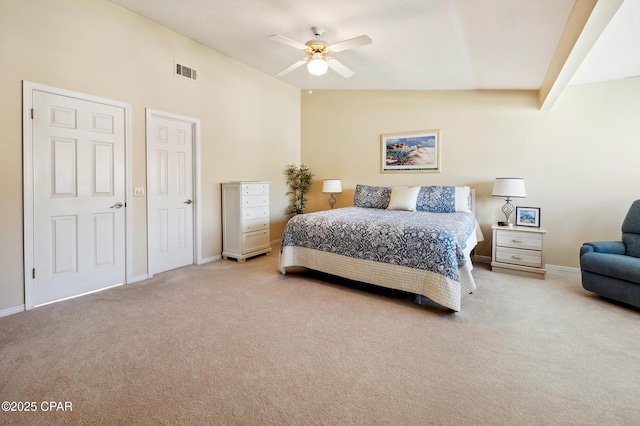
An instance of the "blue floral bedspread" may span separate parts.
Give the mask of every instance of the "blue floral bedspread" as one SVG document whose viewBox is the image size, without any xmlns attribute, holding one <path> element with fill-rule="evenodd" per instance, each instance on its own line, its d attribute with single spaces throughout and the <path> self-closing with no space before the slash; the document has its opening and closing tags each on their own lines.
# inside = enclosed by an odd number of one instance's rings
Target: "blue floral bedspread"
<svg viewBox="0 0 640 426">
<path fill-rule="evenodd" d="M 464 251 L 468 238 L 475 230 L 475 219 L 472 213 L 442 213 L 398 211 L 355 207 L 337 209 L 298 215 L 291 218 L 287 224 L 282 238 L 281 247 L 298 246 L 337 254 L 355 258 L 426 270 L 442 275 L 459 283 L 458 268 L 465 264 Z"/>
</svg>

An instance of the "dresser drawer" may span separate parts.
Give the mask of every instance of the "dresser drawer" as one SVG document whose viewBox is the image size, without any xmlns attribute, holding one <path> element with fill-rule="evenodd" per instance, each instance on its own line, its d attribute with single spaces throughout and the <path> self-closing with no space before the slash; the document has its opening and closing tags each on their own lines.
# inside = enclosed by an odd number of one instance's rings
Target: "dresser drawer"
<svg viewBox="0 0 640 426">
<path fill-rule="evenodd" d="M 244 194 L 241 198 L 241 204 L 242 208 L 252 207 L 265 206 L 269 205 L 269 195 L 251 195 L 245 196 Z"/>
<path fill-rule="evenodd" d="M 262 195 L 269 194 L 269 185 L 261 183 L 247 183 L 242 184 L 241 195 Z"/>
<path fill-rule="evenodd" d="M 269 230 L 265 230 L 257 231 L 243 234 L 243 252 L 248 253 L 269 247 L 270 243 Z"/>
<path fill-rule="evenodd" d="M 244 233 L 250 232 L 267 229 L 269 228 L 269 218 L 263 218 L 265 219 L 249 220 L 244 221 L 242 231 Z"/>
<path fill-rule="evenodd" d="M 531 250 L 542 250 L 542 235 L 538 233 L 521 232 L 509 230 L 498 230 L 496 242 L 497 246 L 502 247 L 507 247 Z"/>
<path fill-rule="evenodd" d="M 243 222 L 249 220 L 262 219 L 269 218 L 269 207 L 254 207 L 250 208 L 245 208 L 241 209 Z"/>
<path fill-rule="evenodd" d="M 495 255 L 495 261 L 498 262 L 516 265 L 526 266 L 539 268 L 542 267 L 542 251 L 520 249 L 503 247 L 497 247 Z"/>
</svg>

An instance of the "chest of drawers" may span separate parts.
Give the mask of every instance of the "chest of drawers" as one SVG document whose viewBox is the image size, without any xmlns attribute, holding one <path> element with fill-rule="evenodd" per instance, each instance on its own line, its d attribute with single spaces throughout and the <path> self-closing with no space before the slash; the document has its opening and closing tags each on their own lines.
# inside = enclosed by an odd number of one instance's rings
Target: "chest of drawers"
<svg viewBox="0 0 640 426">
<path fill-rule="evenodd" d="M 226 259 L 230 257 L 236 259 L 240 262 L 244 262 L 248 257 L 271 252 L 270 241 L 269 188 L 269 182 L 242 181 L 240 182 L 230 182 L 222 183 L 222 219 L 223 247 L 222 256 Z"/>
<path fill-rule="evenodd" d="M 546 273 L 544 257 L 544 237 L 547 231 L 543 228 L 537 228 L 517 226 L 509 228 L 496 225 L 492 226 L 493 237 L 492 250 L 492 271 L 514 274 L 544 279 Z"/>
</svg>

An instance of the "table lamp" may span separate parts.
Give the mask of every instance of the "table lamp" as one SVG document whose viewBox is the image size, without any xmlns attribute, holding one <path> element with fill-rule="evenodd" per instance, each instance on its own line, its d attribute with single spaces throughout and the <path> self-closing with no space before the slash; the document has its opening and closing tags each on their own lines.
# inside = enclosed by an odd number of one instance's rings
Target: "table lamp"
<svg viewBox="0 0 640 426">
<path fill-rule="evenodd" d="M 494 184 L 492 196 L 502 197 L 506 197 L 506 201 L 502 208 L 502 212 L 504 213 L 506 221 L 504 222 L 498 222 L 498 225 L 512 227 L 513 225 L 509 219 L 514 210 L 514 207 L 511 203 L 511 198 L 524 198 L 526 195 L 524 183 L 524 179 L 520 178 L 496 178 Z"/>
<path fill-rule="evenodd" d="M 330 193 L 329 204 L 332 210 L 336 200 L 334 194 L 342 192 L 341 181 L 340 179 L 324 179 L 323 186 L 322 193 Z"/>
</svg>

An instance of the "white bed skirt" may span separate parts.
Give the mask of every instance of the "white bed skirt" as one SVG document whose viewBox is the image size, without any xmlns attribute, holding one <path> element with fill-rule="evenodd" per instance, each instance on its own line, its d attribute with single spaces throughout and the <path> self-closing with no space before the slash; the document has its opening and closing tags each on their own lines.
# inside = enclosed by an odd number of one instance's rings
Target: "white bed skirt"
<svg viewBox="0 0 640 426">
<path fill-rule="evenodd" d="M 279 255 L 279 269 L 282 274 L 286 274 L 286 267 L 293 266 L 299 266 L 353 280 L 423 295 L 435 302 L 457 312 L 461 307 L 461 297 L 475 290 L 476 286 L 471 273 L 472 265 L 470 261 L 459 269 L 460 283 L 430 271 L 347 257 L 337 254 L 306 248 L 294 246 L 284 246 Z M 467 247 L 475 247 L 468 243 Z M 471 239 L 475 240 L 475 234 Z"/>
</svg>

